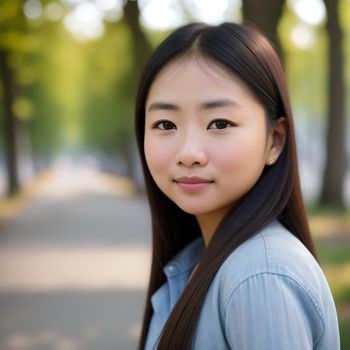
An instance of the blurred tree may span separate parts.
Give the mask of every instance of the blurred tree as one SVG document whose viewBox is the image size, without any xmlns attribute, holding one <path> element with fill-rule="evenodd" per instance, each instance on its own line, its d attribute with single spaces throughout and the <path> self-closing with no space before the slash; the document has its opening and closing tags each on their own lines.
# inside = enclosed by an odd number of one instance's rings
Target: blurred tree
<svg viewBox="0 0 350 350">
<path fill-rule="evenodd" d="M 327 142 L 325 172 L 324 173 L 322 190 L 320 200 L 320 204 L 338 207 L 340 208 L 344 207 L 343 191 L 346 171 L 346 157 L 345 134 L 345 93 L 344 70 L 344 59 L 342 49 L 342 42 L 343 36 L 339 16 L 339 0 L 325 0 L 328 17 L 326 25 L 329 39 L 329 49 L 328 74 L 329 78 L 328 87 L 328 113 Z"/>
<path fill-rule="evenodd" d="M 3 115 L 4 119 L 3 126 L 3 132 L 5 151 L 5 158 L 7 173 L 7 191 L 8 195 L 11 195 L 18 191 L 19 187 L 16 147 L 16 119 L 13 110 L 15 84 L 13 78 L 13 73 L 11 68 L 8 63 L 8 53 L 5 49 L 0 49 L 0 68 L 1 80 L 3 87 Z"/>
<path fill-rule="evenodd" d="M 14 78 L 14 72 L 10 62 L 11 56 L 11 52 L 23 44 L 19 35 L 19 30 L 23 29 L 24 22 L 21 7 L 20 1 L 3 0 L 0 5 L 0 76 L 2 87 L 3 115 L 3 133 L 5 153 L 5 167 L 7 171 L 7 194 L 11 195 L 18 191 L 19 187 L 19 180 L 17 162 L 17 137 L 18 121 L 16 118 L 13 107 L 14 107 L 16 94 L 18 91 L 18 87 Z"/>
<path fill-rule="evenodd" d="M 136 86 L 136 83 L 139 78 L 144 67 L 152 51 L 152 48 L 149 42 L 145 33 L 142 29 L 139 21 L 140 13 L 137 1 L 135 0 L 127 0 L 124 9 L 124 21 L 128 24 L 131 34 L 133 54 L 135 78 L 135 82 L 134 87 Z"/>
<path fill-rule="evenodd" d="M 7 194 L 11 195 L 19 190 L 23 179 L 21 175 L 30 176 L 21 172 L 25 167 L 33 166 L 33 151 L 38 151 L 36 156 L 38 168 L 32 170 L 41 170 L 46 161 L 44 157 L 58 145 L 59 126 L 58 121 L 62 115 L 62 111 L 57 109 L 52 92 L 52 88 L 55 84 L 48 86 L 47 82 L 52 73 L 46 63 L 48 54 L 52 51 L 52 43 L 54 36 L 53 24 L 51 25 L 46 21 L 41 10 L 49 1 L 1 0 L 0 5 L 0 97 L 3 107 L 0 113 L 2 128 L 7 182 Z M 28 17 L 24 16 L 25 10 Z M 45 24 L 45 30 L 42 29 Z"/>
<path fill-rule="evenodd" d="M 152 51 L 151 45 L 145 33 L 141 27 L 139 19 L 140 17 L 140 12 L 137 0 L 127 0 L 124 7 L 124 20 L 128 25 L 131 35 L 132 50 L 133 70 L 132 81 L 130 93 L 131 96 L 135 97 L 136 85 L 141 75 L 143 69 Z M 127 158 L 127 163 L 130 168 L 128 169 L 129 175 L 135 179 L 137 178 L 136 169 L 136 164 L 135 160 L 137 156 L 133 144 L 129 144 L 129 147 L 125 151 Z"/>
<path fill-rule="evenodd" d="M 245 22 L 253 24 L 255 26 L 265 34 L 274 45 L 278 53 L 283 61 L 283 57 L 282 48 L 279 39 L 277 30 L 279 21 L 282 15 L 285 2 L 285 0 L 267 0 L 263 1 L 257 0 L 243 0 L 242 3 L 243 18 Z"/>
<path fill-rule="evenodd" d="M 81 125 L 82 129 L 85 146 L 91 151 L 101 151 L 112 154 L 126 148 L 131 137 L 133 121 L 132 115 L 133 97 L 132 93 L 133 89 L 133 81 L 134 67 L 132 56 L 129 29 L 124 20 L 117 23 L 106 23 L 105 34 L 100 40 L 87 43 L 79 49 L 85 57 L 84 63 L 86 66 L 82 81 L 82 86 L 85 92 Z"/>
</svg>

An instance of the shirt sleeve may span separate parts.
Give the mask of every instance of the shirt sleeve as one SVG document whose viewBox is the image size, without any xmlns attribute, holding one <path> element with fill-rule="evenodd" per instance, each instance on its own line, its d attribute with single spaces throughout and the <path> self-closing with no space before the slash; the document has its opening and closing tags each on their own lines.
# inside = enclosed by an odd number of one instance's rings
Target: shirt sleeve
<svg viewBox="0 0 350 350">
<path fill-rule="evenodd" d="M 288 276 L 270 273 L 262 273 L 248 278 L 233 291 L 228 299 L 226 308 L 225 327 L 226 337 L 231 349 L 248 350 L 280 350 L 313 349 L 322 336 L 324 329 L 324 324 L 320 310 L 314 299 L 303 287 Z"/>
</svg>

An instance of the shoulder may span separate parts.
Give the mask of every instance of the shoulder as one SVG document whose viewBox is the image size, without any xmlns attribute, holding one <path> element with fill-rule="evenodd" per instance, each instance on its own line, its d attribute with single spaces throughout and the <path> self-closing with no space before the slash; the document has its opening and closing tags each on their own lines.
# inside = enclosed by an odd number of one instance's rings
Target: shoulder
<svg viewBox="0 0 350 350">
<path fill-rule="evenodd" d="M 318 263 L 302 242 L 277 221 L 276 221 L 259 232 L 252 238 L 245 242 L 229 255 L 219 270 L 215 280 L 220 286 L 221 293 L 220 298 L 224 310 L 233 294 L 242 295 L 238 290 L 253 293 L 266 288 L 266 293 L 273 295 L 282 291 L 283 287 L 274 289 L 270 288 L 272 282 L 277 286 L 282 286 L 289 289 L 291 297 L 308 300 L 322 319 L 329 304 L 334 302 L 326 279 Z"/>
<path fill-rule="evenodd" d="M 310 280 L 318 280 L 323 274 L 318 263 L 302 242 L 277 221 L 275 221 L 256 234 L 256 235 L 238 247 L 235 251 L 230 254 L 221 267 L 218 272 L 220 276 L 220 281 L 229 292 L 245 280 L 253 276 L 260 274 L 274 274 L 284 276 L 305 284 L 310 285 Z"/>
<path fill-rule="evenodd" d="M 293 333 L 297 337 L 302 336 L 304 343 L 316 344 L 321 338 L 335 341 L 337 332 L 337 318 L 333 299 L 326 279 L 319 265 L 307 248 L 291 233 L 278 222 L 274 222 L 231 253 L 219 270 L 215 278 L 219 293 L 220 313 L 225 326 L 228 339 L 242 339 L 247 343 L 249 334 L 245 338 L 235 333 L 233 325 L 241 324 L 238 333 L 243 334 L 245 328 L 255 329 L 259 334 L 259 340 L 265 339 L 266 343 L 277 342 L 273 334 L 269 334 L 272 323 L 276 332 L 289 334 Z M 259 348 L 257 344 L 252 344 L 251 349 Z M 278 348 L 289 349 L 285 344 Z M 256 315 L 264 315 L 263 319 Z M 299 348 L 297 343 L 294 348 Z"/>
</svg>

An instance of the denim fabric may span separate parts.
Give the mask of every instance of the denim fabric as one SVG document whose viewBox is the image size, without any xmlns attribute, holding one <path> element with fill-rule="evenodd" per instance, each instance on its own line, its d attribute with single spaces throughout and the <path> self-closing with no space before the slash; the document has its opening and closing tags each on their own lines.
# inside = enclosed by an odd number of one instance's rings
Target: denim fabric
<svg viewBox="0 0 350 350">
<path fill-rule="evenodd" d="M 318 263 L 301 242 L 278 222 L 274 222 L 251 238 L 230 254 L 218 271 L 211 284 L 202 307 L 194 335 L 192 349 L 200 350 L 219 349 L 255 350 L 295 350 L 299 349 L 336 350 L 340 349 L 338 323 L 335 305 L 326 279 Z M 157 340 L 168 317 L 184 289 L 192 271 L 199 261 L 204 248 L 204 240 L 200 237 L 188 245 L 163 268 L 167 280 L 154 294 L 151 299 L 153 311 L 145 347 L 146 350 L 156 349 Z"/>
</svg>

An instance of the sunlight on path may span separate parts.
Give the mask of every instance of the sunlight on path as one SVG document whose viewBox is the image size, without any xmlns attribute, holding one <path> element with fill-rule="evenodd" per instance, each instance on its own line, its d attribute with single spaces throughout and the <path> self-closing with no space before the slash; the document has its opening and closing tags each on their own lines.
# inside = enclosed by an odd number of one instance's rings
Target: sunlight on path
<svg viewBox="0 0 350 350">
<path fill-rule="evenodd" d="M 0 291 L 23 291 L 27 292 L 44 291 L 54 291 L 62 289 L 77 289 L 92 290 L 108 288 L 142 290 L 146 288 L 150 257 L 149 252 L 146 248 L 119 247 L 121 248 L 96 248 L 54 249 L 50 248 L 32 249 L 23 248 L 19 249 L 0 249 Z"/>
<path fill-rule="evenodd" d="M 40 197 L 57 199 L 64 198 L 64 199 L 76 196 L 85 193 L 113 194 L 117 196 L 132 196 L 135 192 L 135 187 L 132 181 L 126 178 L 112 176 L 101 172 L 97 170 L 93 163 L 79 164 L 75 164 L 70 161 L 65 159 L 61 159 L 56 162 L 52 172 L 52 178 L 48 186 L 45 187 L 40 193 Z"/>
<path fill-rule="evenodd" d="M 10 219 L 15 218 L 27 203 L 31 201 L 33 197 L 42 191 L 42 190 L 52 178 L 52 172 L 50 171 L 45 172 L 45 173 L 38 175 L 36 179 L 29 185 L 26 186 L 21 192 L 14 195 L 10 198 L 0 198 L 0 224 Z"/>
<path fill-rule="evenodd" d="M 85 193 L 94 193 L 114 195 L 121 197 L 126 197 L 134 195 L 136 191 L 135 185 L 127 178 L 112 176 L 98 171 L 95 164 L 90 160 L 76 164 L 66 158 L 60 158 L 55 163 L 53 167 L 47 171 L 39 175 L 32 183 L 28 185 L 19 193 L 10 198 L 0 199 L 0 222 L 16 217 L 25 205 L 34 198 L 51 199 L 57 200 L 71 198 L 78 196 Z"/>
</svg>

